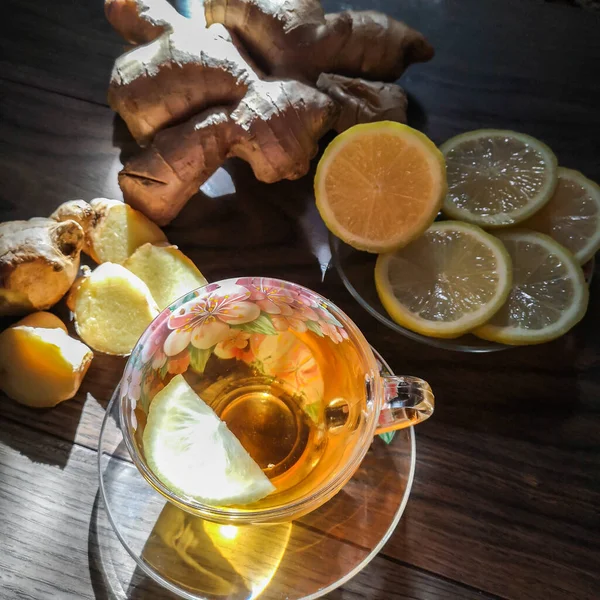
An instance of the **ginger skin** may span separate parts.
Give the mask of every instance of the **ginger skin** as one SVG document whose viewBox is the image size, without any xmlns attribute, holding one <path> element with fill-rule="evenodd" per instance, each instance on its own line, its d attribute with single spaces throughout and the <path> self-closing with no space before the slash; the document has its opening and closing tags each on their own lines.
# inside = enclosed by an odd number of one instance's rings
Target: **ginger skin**
<svg viewBox="0 0 600 600">
<path fill-rule="evenodd" d="M 109 262 L 122 263 L 140 246 L 146 243 L 168 243 L 166 237 L 160 228 L 145 216 L 130 206 L 120 201 L 103 198 L 97 198 L 88 203 L 83 200 L 69 201 L 61 204 L 50 217 L 58 221 L 73 220 L 80 224 L 84 232 L 84 244 L 82 250 L 98 263 Z"/>
<path fill-rule="evenodd" d="M 90 251 L 90 243 L 89 234 L 94 227 L 97 221 L 97 215 L 93 208 L 85 200 L 72 200 L 61 204 L 49 217 L 59 222 L 70 220 L 77 222 L 81 227 L 84 233 L 84 243 L 82 247 L 82 251 L 89 255 Z"/>
<path fill-rule="evenodd" d="M 241 41 L 244 46 L 271 77 L 287 77 L 315 81 L 321 73 L 336 73 L 348 76 L 391 82 L 399 78 L 409 64 L 432 59 L 434 51 L 423 35 L 397 20 L 375 11 L 346 11 L 325 15 L 318 0 L 299 0 L 283 3 L 278 0 L 204 0 L 204 6 L 207 24 L 221 23 Z"/>
<path fill-rule="evenodd" d="M 204 19 L 185 19 L 164 0 L 105 0 L 105 11 L 110 23 L 128 40 L 141 45 L 116 60 L 108 93 L 110 107 L 120 114 L 138 143 L 148 148 L 125 165 L 118 178 L 125 200 L 162 226 L 172 220 L 204 181 L 229 157 L 236 156 L 250 163 L 257 179 L 267 182 L 299 178 L 308 172 L 310 160 L 317 152 L 319 139 L 331 128 L 341 131 L 359 122 L 387 119 L 406 121 L 406 95 L 396 84 L 365 81 L 359 77 L 393 82 L 410 63 L 429 60 L 434 50 L 420 33 L 382 14 L 370 11 L 325 15 L 318 0 L 204 0 Z"/>
<path fill-rule="evenodd" d="M 49 308 L 59 301 L 69 289 L 77 274 L 80 258 L 80 252 L 84 242 L 84 233 L 80 225 L 72 220 L 58 222 L 52 219 L 34 218 L 27 221 L 13 221 L 0 223 L 0 315 L 18 315 Z"/>
</svg>

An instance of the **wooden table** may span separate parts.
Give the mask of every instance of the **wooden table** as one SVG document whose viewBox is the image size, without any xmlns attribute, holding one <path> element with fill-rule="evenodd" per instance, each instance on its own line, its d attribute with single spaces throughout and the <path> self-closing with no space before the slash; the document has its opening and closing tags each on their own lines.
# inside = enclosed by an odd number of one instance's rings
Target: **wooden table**
<svg viewBox="0 0 600 600">
<path fill-rule="evenodd" d="M 246 164 L 230 163 L 231 193 L 215 198 L 199 195 L 167 229 L 168 238 L 190 255 L 210 280 L 254 273 L 289 278 L 321 292 L 346 310 L 397 372 L 417 374 L 429 380 L 438 397 L 435 416 L 417 429 L 417 476 L 405 516 L 381 555 L 359 576 L 330 598 L 424 599 L 451 598 L 587 599 L 600 598 L 600 314 L 596 308 L 600 293 L 600 275 L 593 280 L 591 309 L 576 330 L 554 343 L 488 355 L 464 355 L 422 346 L 397 336 L 363 312 L 345 290 L 333 269 L 322 279 L 319 246 L 315 243 L 311 178 L 268 186 L 254 181 Z M 433 62 L 412 67 L 401 81 L 410 95 L 410 122 L 439 143 L 461 131 L 483 127 L 513 128 L 540 137 L 554 149 L 561 163 L 600 181 L 600 14 L 537 0 L 354 0 L 355 7 L 384 9 L 425 32 L 437 49 Z M 0 219 L 5 220 L 45 215 L 67 198 L 121 197 L 116 180 L 121 154 L 132 150 L 127 131 L 106 105 L 106 87 L 112 63 L 124 45 L 104 19 L 101 0 L 3 0 L 0 27 Z M 77 398 L 49 411 L 35 411 L 0 398 L 0 598 L 26 600 L 109 598 L 98 571 L 89 521 L 97 494 L 96 451 L 99 428 L 106 405 L 125 361 L 97 355 Z M 141 599 L 157 598 L 157 586 L 141 578 L 134 597 Z M 325 2 L 330 11 L 349 3 Z"/>
</svg>

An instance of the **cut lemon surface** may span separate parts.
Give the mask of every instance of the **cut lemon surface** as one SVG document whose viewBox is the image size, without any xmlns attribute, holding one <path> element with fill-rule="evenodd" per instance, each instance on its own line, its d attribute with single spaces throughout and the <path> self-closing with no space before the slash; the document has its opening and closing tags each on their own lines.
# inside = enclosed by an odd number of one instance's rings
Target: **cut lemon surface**
<svg viewBox="0 0 600 600">
<path fill-rule="evenodd" d="M 513 345 L 536 344 L 552 340 L 566 333 L 584 316 L 588 302 L 588 288 L 584 279 L 583 271 L 570 252 L 546 235 L 526 230 L 510 232 L 503 232 L 497 236 L 504 244 L 511 257 L 513 265 L 513 284 L 507 301 L 488 322 L 473 333 L 484 339 Z"/>
<path fill-rule="evenodd" d="M 144 453 L 149 467 L 167 488 L 179 495 L 190 497 L 200 502 L 225 506 L 233 504 L 246 504 L 259 500 L 276 489 L 237 439 L 209 406 L 203 402 L 181 375 L 176 375 L 164 389 L 157 393 L 152 402 L 143 436 Z"/>
<path fill-rule="evenodd" d="M 582 265 L 600 249 L 600 186 L 588 179 L 578 171 L 560 167 L 558 171 L 558 183 L 555 191 L 549 202 L 539 211 L 522 225 L 522 227 L 545 233 L 569 250 Z"/>
<path fill-rule="evenodd" d="M 400 250 L 378 256 L 375 272 L 375 283 L 381 302 L 392 318 L 399 324 L 416 332 L 433 337 L 448 338 L 458 337 L 487 321 L 505 302 L 511 286 L 511 264 L 509 255 L 500 241 L 480 228 L 466 223 L 448 221 L 435 223 L 417 240 Z"/>
<path fill-rule="evenodd" d="M 438 214 L 446 189 L 444 158 L 434 144 L 423 134 L 405 125 L 384 121 L 354 126 L 335 138 L 326 149 L 319 163 L 315 178 L 315 191 L 317 207 L 328 229 L 354 248 L 371 252 L 384 252 L 404 246 L 424 232 Z"/>
<path fill-rule="evenodd" d="M 512 225 L 523 221 L 532 215 L 550 200 L 557 182 L 557 160 L 552 151 L 542 142 L 528 135 L 506 130 L 476 130 L 452 138 L 440 146 L 446 161 L 447 169 L 448 191 L 443 204 L 443 211 L 447 216 L 485 227 L 500 227 Z"/>
</svg>

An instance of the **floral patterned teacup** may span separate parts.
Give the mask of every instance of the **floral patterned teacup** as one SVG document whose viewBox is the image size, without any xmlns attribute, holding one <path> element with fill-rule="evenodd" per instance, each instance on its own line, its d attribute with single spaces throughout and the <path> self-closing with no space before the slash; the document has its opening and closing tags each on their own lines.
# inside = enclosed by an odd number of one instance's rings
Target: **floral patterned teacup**
<svg viewBox="0 0 600 600">
<path fill-rule="evenodd" d="M 433 395 L 428 384 L 419 378 L 384 375 L 365 337 L 343 312 L 319 294 L 298 285 L 276 279 L 243 277 L 211 283 L 180 298 L 159 315 L 140 338 L 127 363 L 120 387 L 120 420 L 125 442 L 136 466 L 153 487 L 173 503 L 194 514 L 219 522 L 251 523 L 290 520 L 315 509 L 340 490 L 358 467 L 376 433 L 389 442 L 394 430 L 413 425 L 429 417 L 433 411 Z M 183 374 L 187 381 L 227 424 L 278 489 L 263 500 L 246 506 L 212 506 L 174 493 L 159 480 L 145 462 L 143 447 L 143 431 L 153 398 L 177 374 Z M 262 412 L 255 422 L 250 408 L 256 407 Z M 240 407 L 237 416 L 231 407 Z"/>
</svg>

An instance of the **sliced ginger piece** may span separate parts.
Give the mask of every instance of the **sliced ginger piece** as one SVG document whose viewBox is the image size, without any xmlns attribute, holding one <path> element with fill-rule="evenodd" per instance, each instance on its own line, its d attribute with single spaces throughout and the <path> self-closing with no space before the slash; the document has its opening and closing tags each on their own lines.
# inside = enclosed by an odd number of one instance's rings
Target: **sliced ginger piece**
<svg viewBox="0 0 600 600">
<path fill-rule="evenodd" d="M 140 246 L 146 243 L 168 243 L 166 236 L 158 226 L 138 211 L 121 201 L 99 198 L 91 201 L 90 206 L 94 209 L 96 217 L 94 225 L 86 232 L 88 244 L 87 253 L 98 263 L 111 262 L 121 264 Z"/>
<path fill-rule="evenodd" d="M 94 354 L 85 344 L 68 336 L 60 327 L 48 328 L 41 328 L 18 325 L 6 329 L 0 336 L 0 388 L 10 397 L 20 403 L 34 407 L 51 407 L 74 396 L 77 392 L 92 360 Z M 46 315 L 50 313 L 37 313 Z"/>
<path fill-rule="evenodd" d="M 121 265 L 110 263 L 103 263 L 88 276 L 75 283 L 69 301 L 75 316 L 75 327 L 81 339 L 95 350 L 108 354 L 123 355 L 130 354 L 137 341 L 145 329 L 158 314 L 159 310 L 147 286 L 141 279 Z"/>
<path fill-rule="evenodd" d="M 137 249 L 127 260 L 123 265 L 146 283 L 160 310 L 164 309 L 186 293 L 199 287 L 206 285 L 207 281 L 192 261 L 175 246 L 157 246 L 150 244 L 145 244 Z"/>
<path fill-rule="evenodd" d="M 66 333 L 68 333 L 68 329 L 62 320 L 52 313 L 44 311 L 39 311 L 29 315 L 17 322 L 13 327 L 27 326 L 33 328 L 56 329 L 60 329 Z"/>
</svg>

